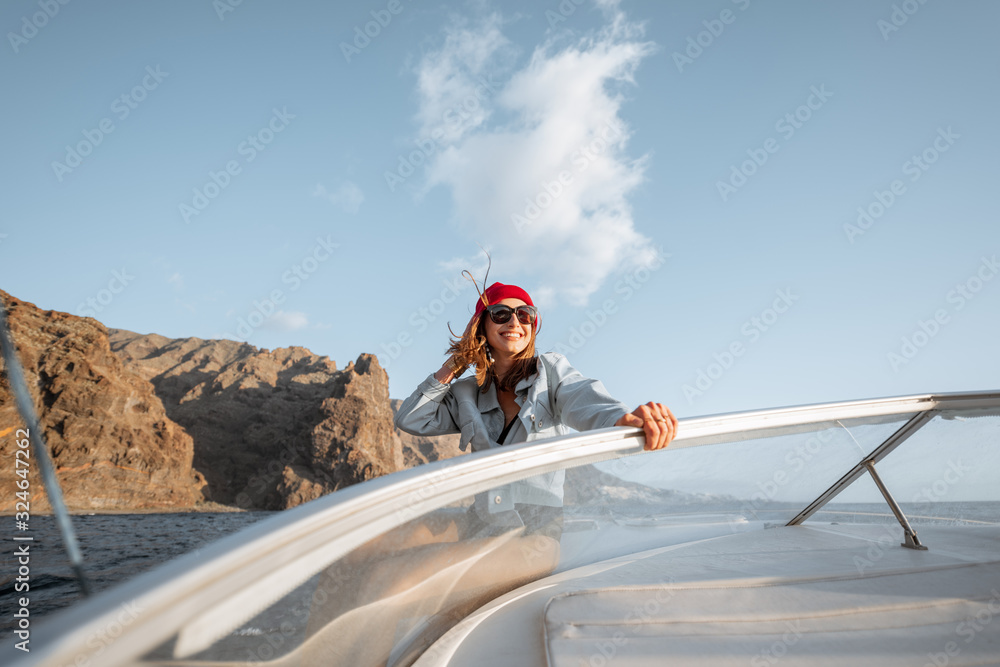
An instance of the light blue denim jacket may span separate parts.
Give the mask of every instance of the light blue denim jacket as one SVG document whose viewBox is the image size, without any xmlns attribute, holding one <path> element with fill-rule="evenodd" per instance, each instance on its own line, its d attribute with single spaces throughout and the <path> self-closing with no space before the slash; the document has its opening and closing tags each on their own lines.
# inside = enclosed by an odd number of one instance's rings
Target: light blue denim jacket
<svg viewBox="0 0 1000 667">
<path fill-rule="evenodd" d="M 568 433 L 610 427 L 629 410 L 625 404 L 612 398 L 600 381 L 584 377 L 559 353 L 546 353 L 538 357 L 537 373 L 521 381 L 515 388 L 515 399 L 521 407 L 518 417 L 521 427 L 515 424 L 507 438 L 508 444 L 554 437 Z M 500 447 L 496 440 L 504 426 L 504 416 L 493 385 L 484 393 L 480 391 L 474 375 L 445 385 L 434 378 L 432 373 L 401 405 L 395 417 L 397 428 L 415 435 L 440 435 L 460 433 L 460 446 L 463 451 L 471 445 L 473 452 Z M 557 471 L 525 479 L 491 491 L 476 500 L 481 515 L 484 501 L 490 514 L 512 509 L 515 503 L 562 506 L 565 471 Z"/>
</svg>

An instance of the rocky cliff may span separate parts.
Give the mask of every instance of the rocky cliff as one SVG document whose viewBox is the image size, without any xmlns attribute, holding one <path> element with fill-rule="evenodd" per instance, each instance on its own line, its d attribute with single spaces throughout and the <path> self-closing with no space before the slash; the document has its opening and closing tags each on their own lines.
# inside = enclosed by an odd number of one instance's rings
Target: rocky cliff
<svg viewBox="0 0 1000 667">
<path fill-rule="evenodd" d="M 151 382 L 170 416 L 194 438 L 194 467 L 207 478 L 206 497 L 215 502 L 245 508 L 282 509 L 298 505 L 330 492 L 387 473 L 459 454 L 457 435 L 440 438 L 415 437 L 395 429 L 391 419 L 399 402 L 388 399 L 388 377 L 373 355 L 364 354 L 339 372 L 334 362 L 298 346 L 270 351 L 230 340 L 175 339 L 111 329 L 111 348 L 130 370 Z"/>
<path fill-rule="evenodd" d="M 283 509 L 304 503 L 328 492 L 400 469 L 404 463 L 400 444 L 394 433 L 386 374 L 373 355 L 364 354 L 340 372 L 332 361 L 297 346 L 270 351 L 242 343 L 194 338 L 176 339 L 112 329 L 111 346 L 128 368 L 151 382 L 172 420 L 181 425 L 195 440 L 194 467 L 205 475 L 209 500 L 242 508 Z"/>
<path fill-rule="evenodd" d="M 349 485 L 398 470 L 458 454 L 457 437 L 419 438 L 397 431 L 392 422 L 394 407 L 388 396 L 388 377 L 373 355 L 363 354 L 341 371 L 333 361 L 297 346 L 270 351 L 230 340 L 175 339 L 106 328 L 95 320 L 37 308 L 0 292 L 8 305 L 11 327 L 29 381 L 36 389 L 36 404 L 69 506 L 74 509 L 187 509 L 205 500 L 245 509 L 286 509 Z M 16 433 L 4 431 L 20 424 L 5 381 L 0 384 L 0 453 L 12 455 Z M 47 510 L 40 480 L 35 480 L 33 509 Z M 14 482 L 12 467 L 0 475 L 0 483 Z"/>
<path fill-rule="evenodd" d="M 192 468 L 194 449 L 191 437 L 168 417 L 151 384 L 129 371 L 111 350 L 106 328 L 95 320 L 53 311 L 45 311 L 0 292 L 8 311 L 8 321 L 68 506 L 77 510 L 172 509 L 189 508 L 201 499 L 206 480 Z M 12 398 L 2 361 L 3 377 L 0 381 L 0 456 L 10 464 L 0 469 L 0 488 L 13 489 L 15 480 L 14 454 L 16 429 L 23 427 Z M 36 462 L 31 460 L 31 510 L 44 512 L 49 509 Z M 2 509 L 13 511 L 13 494 L 3 495 L 11 502 Z"/>
</svg>

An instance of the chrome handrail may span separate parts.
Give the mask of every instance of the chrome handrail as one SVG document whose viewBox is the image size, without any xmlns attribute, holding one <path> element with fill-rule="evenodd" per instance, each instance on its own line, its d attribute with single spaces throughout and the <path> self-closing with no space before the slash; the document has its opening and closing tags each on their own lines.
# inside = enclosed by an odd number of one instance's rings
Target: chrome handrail
<svg viewBox="0 0 1000 667">
<path fill-rule="evenodd" d="M 887 416 L 936 410 L 958 410 L 1000 407 L 1000 391 L 992 391 L 927 394 L 786 407 L 763 410 L 698 417 L 684 420 L 684 428 L 678 437 L 678 441 L 722 435 L 742 430 L 753 431 L 837 420 Z"/>
<path fill-rule="evenodd" d="M 33 631 L 39 648 L 17 665 L 41 665 L 54 667 L 86 661 L 111 666 L 129 663 L 178 634 L 177 653 L 194 653 L 277 599 L 323 567 L 371 539 L 422 514 L 487 489 L 545 472 L 641 453 L 644 440 L 641 429 L 612 428 L 511 446 L 431 463 L 359 484 L 261 521 L 194 554 L 188 554 L 53 616 Z M 723 435 L 818 424 L 838 420 L 918 413 L 938 409 L 1000 408 L 1000 391 L 933 394 L 805 406 L 684 419 L 672 449 L 701 445 Z M 138 611 L 114 642 L 87 645 L 89 639 L 118 620 L 125 605 Z"/>
</svg>

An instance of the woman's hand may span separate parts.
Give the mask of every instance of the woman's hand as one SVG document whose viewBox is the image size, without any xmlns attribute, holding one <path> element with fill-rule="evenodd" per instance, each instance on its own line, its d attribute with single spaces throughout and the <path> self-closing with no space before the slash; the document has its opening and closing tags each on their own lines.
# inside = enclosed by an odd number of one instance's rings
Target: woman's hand
<svg viewBox="0 0 1000 667">
<path fill-rule="evenodd" d="M 616 422 L 614 426 L 633 426 L 643 428 L 646 442 L 645 447 L 646 451 L 658 450 L 666 447 L 676 436 L 678 425 L 677 420 L 668 408 L 659 403 L 650 402 L 640 406 L 632 412 L 624 415 Z"/>
<path fill-rule="evenodd" d="M 450 384 L 451 381 L 462 374 L 471 365 L 469 360 L 454 352 L 436 373 L 434 373 L 434 377 L 440 382 L 444 384 Z M 465 338 L 469 334 L 476 317 L 472 317 L 466 326 L 460 340 Z M 457 341 L 450 346 L 449 351 L 457 349 Z"/>
<path fill-rule="evenodd" d="M 466 370 L 467 366 L 462 364 L 453 354 L 434 375 L 437 380 L 444 384 L 449 384 L 454 378 L 459 376 Z"/>
</svg>

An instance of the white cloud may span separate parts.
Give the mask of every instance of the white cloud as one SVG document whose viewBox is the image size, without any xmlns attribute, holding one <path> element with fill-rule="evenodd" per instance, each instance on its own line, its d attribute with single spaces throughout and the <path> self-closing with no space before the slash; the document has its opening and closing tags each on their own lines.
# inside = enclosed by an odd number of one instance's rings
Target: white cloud
<svg viewBox="0 0 1000 667">
<path fill-rule="evenodd" d="M 500 16 L 495 14 L 485 19 L 479 26 L 471 28 L 460 22 L 454 23 L 447 31 L 444 44 L 440 49 L 424 55 L 417 69 L 419 105 L 417 119 L 420 123 L 420 135 L 421 139 L 449 144 L 458 141 L 467 132 L 482 126 L 491 114 L 491 101 L 501 89 L 495 78 L 502 61 L 514 54 L 509 41 L 500 31 Z"/>
<path fill-rule="evenodd" d="M 297 311 L 289 311 L 279 310 L 269 317 L 262 326 L 262 328 L 279 331 L 293 331 L 302 329 L 308 326 L 308 318 L 305 313 Z"/>
<path fill-rule="evenodd" d="M 177 290 L 183 289 L 184 283 L 183 277 L 179 272 L 175 272 L 167 279 L 167 283 L 171 285 Z"/>
<path fill-rule="evenodd" d="M 503 279 L 530 285 L 543 303 L 564 300 L 581 305 L 614 272 L 649 262 L 655 253 L 651 240 L 636 231 L 628 196 L 642 182 L 648 157 L 633 159 L 625 153 L 631 131 L 618 115 L 624 99 L 614 88 L 634 83 L 633 75 L 640 62 L 655 49 L 651 43 L 641 41 L 642 27 L 628 21 L 611 3 L 606 28 L 561 48 L 554 38 L 537 48 L 526 65 L 499 87 L 495 97 L 481 99 L 483 109 L 454 132 L 439 140 L 442 146 L 428 166 L 428 188 L 443 184 L 452 190 L 456 223 L 471 239 L 491 246 L 495 269 L 502 267 Z M 491 17 L 478 28 L 450 27 L 441 50 L 427 55 L 418 66 L 422 133 L 427 133 L 429 122 L 489 73 L 491 62 L 500 68 L 507 49 L 497 18 Z M 487 123 L 494 114 L 507 119 L 504 125 Z"/>
<path fill-rule="evenodd" d="M 321 184 L 317 184 L 313 192 L 313 196 L 323 197 L 346 212 L 351 213 L 357 213 L 365 198 L 363 193 L 359 186 L 349 180 L 343 182 L 337 190 L 333 191 L 329 191 Z"/>
</svg>

